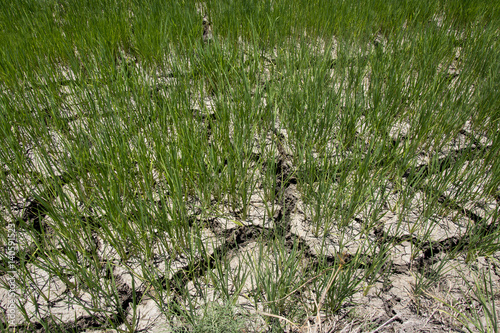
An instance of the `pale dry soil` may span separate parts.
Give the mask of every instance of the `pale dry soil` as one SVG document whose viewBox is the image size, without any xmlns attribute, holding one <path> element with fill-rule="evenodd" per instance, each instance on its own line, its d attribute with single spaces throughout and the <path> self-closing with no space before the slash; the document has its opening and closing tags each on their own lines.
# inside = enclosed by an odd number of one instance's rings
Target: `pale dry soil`
<svg viewBox="0 0 500 333">
<path fill-rule="evenodd" d="M 198 262 L 191 262 L 181 254 L 172 256 L 156 239 L 166 236 L 159 233 L 151 238 L 155 256 L 145 265 L 133 256 L 124 262 L 115 248 L 96 234 L 92 244 L 87 244 L 107 266 L 95 269 L 109 269 L 102 279 L 102 286 L 116 285 L 117 303 L 82 286 L 75 292 L 70 286 L 78 283 L 78 277 L 68 274 L 66 282 L 39 267 L 64 266 L 66 261 L 62 256 L 59 263 L 40 263 L 35 255 L 25 268 L 31 275 L 30 285 L 19 286 L 19 305 L 28 316 L 17 313 L 17 331 L 23 331 L 29 322 L 34 330 L 45 331 L 37 323 L 42 318 L 55 318 L 67 328 L 89 333 L 118 332 L 113 329 L 94 329 L 101 325 L 105 326 L 108 317 L 124 331 L 131 327 L 137 332 L 167 332 L 184 323 L 181 318 L 166 318 L 160 307 L 176 301 L 180 306 L 185 300 L 176 296 L 175 279 L 183 282 L 200 312 L 210 303 L 218 303 L 221 297 L 214 290 L 213 281 L 203 279 L 209 266 L 206 257 L 226 259 L 235 275 L 243 271 L 248 273 L 244 285 L 234 285 L 235 277 L 229 277 L 227 288 L 234 296 L 236 307 L 247 319 L 247 331 L 261 332 L 269 330 L 269 317 L 264 310 L 264 304 L 254 303 L 251 297 L 258 276 L 274 259 L 264 239 L 279 229 L 286 234 L 287 246 L 290 251 L 296 243 L 303 254 L 303 269 L 323 255 L 335 266 L 340 258 L 347 263 L 371 244 L 386 252 L 387 260 L 374 281 L 361 283 L 357 292 L 346 300 L 335 314 L 307 313 L 308 319 L 299 323 L 282 322 L 288 332 L 369 332 L 377 329 L 381 332 L 463 332 L 462 324 L 445 312 L 450 312 L 439 299 L 454 305 L 461 312 L 469 314 L 480 305 L 465 281 L 473 284 L 479 273 L 490 271 L 495 289 L 493 302 L 500 311 L 500 250 L 488 257 L 467 258 L 461 253 L 446 261 L 438 279 L 425 286 L 419 285 L 421 275 L 432 274 L 449 254 L 454 252 L 459 244 L 467 244 L 465 233 L 468 225 L 476 223 L 499 209 L 496 198 L 471 201 L 465 206 L 446 207 L 446 196 L 453 197 L 454 187 L 442 198 L 443 214 L 433 217 L 437 222 L 423 231 L 421 215 L 425 208 L 427 195 L 424 189 L 415 188 L 418 193 L 410 204 L 411 213 L 401 219 L 397 206 L 400 184 L 410 186 L 405 176 L 398 181 L 399 185 L 388 183 L 385 190 L 391 193 L 380 215 L 380 224 L 366 229 L 369 211 L 358 213 L 348 226 L 342 228 L 334 223 L 330 226 L 325 240 L 317 236 L 294 178 L 293 149 L 287 141 L 288 134 L 277 119 L 275 128 L 268 133 L 266 147 L 255 149 L 255 153 L 275 149 L 275 155 L 279 157 L 276 177 L 282 196 L 274 202 L 275 211 L 273 217 L 267 213 L 262 184 L 263 176 L 258 174 L 248 214 L 245 219 L 222 203 L 213 216 L 204 216 L 197 208 L 197 198 L 185 198 L 194 223 L 202 227 L 200 236 L 206 245 L 205 253 L 200 253 Z M 19 186 L 19 195 L 11 198 L 10 207 L 0 207 L 4 221 L 23 220 L 27 223 L 34 223 L 44 230 L 48 247 L 61 248 L 49 214 L 36 215 L 35 211 L 40 205 L 34 195 L 47 190 L 27 181 Z M 466 129 L 440 154 L 440 158 L 452 160 L 471 144 L 471 136 Z M 48 168 L 54 168 L 56 176 L 65 174 L 54 165 L 45 165 L 40 162 L 36 147 L 25 147 L 34 171 L 49 177 Z M 213 113 L 214 103 L 208 96 L 204 101 L 193 101 L 193 114 L 200 115 L 200 124 Z M 74 119 L 76 105 L 72 105 L 73 96 L 66 94 L 65 104 L 70 130 L 85 126 L 86 119 Z M 152 290 L 145 276 L 148 268 L 157 273 L 156 279 L 171 282 L 169 293 Z M 17 229 L 19 249 L 35 252 L 37 239 L 23 229 Z M 300 302 L 314 309 L 314 300 L 322 291 L 307 285 L 300 293 Z M 53 155 L 66 154 L 60 143 L 62 133 L 52 131 Z M 81 218 L 106 218 L 106 212 L 93 210 L 82 206 Z M 4 318 L 9 291 L 2 287 L 0 291 L 0 315 Z M 390 132 L 394 138 L 404 138 L 409 125 L 401 123 Z M 432 157 L 423 152 L 416 163 L 422 168 L 427 168 Z M 489 138 L 477 136 L 475 146 L 489 146 Z M 69 197 L 79 182 L 71 181 L 64 185 Z M 159 76 L 158 80 L 170 85 L 174 79 Z M 153 195 L 152 207 L 161 203 L 157 193 Z M 139 301 L 134 313 L 131 303 L 134 296 Z M 61 201 L 54 196 L 52 204 L 56 208 Z M 476 161 L 470 160 L 466 168 L 474 168 Z M 189 271 L 190 265 L 200 268 L 196 272 Z M 341 242 L 344 253 L 339 252 Z M 77 206 L 82 204 L 74 197 Z M 254 259 L 265 258 L 261 263 Z M 89 309 L 101 309 L 92 313 Z"/>
</svg>

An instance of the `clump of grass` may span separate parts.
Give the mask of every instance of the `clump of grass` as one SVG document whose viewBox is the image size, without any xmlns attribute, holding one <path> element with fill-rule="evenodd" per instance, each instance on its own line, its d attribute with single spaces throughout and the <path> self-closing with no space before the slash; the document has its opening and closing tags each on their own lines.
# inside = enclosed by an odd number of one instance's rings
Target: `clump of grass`
<svg viewBox="0 0 500 333">
<path fill-rule="evenodd" d="M 243 313 L 239 310 L 229 305 L 209 305 L 205 310 L 205 311 L 201 317 L 192 327 L 187 330 L 190 332 L 196 333 L 223 332 L 242 332 L 248 326 L 251 316 Z M 175 329 L 171 332 L 185 332 L 187 328 L 179 329 Z"/>
</svg>

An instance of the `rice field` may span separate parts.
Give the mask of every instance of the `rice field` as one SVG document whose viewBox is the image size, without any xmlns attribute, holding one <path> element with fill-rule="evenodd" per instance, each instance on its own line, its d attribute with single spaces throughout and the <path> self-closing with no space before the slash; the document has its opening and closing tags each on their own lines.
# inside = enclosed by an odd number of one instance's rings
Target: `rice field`
<svg viewBox="0 0 500 333">
<path fill-rule="evenodd" d="M 431 2 L 412 0 L 318 1 L 253 0 L 209 1 L 107 0 L 0 0 L 0 329 L 11 332 L 499 332 L 500 307 L 500 5 L 490 1 L 443 0 Z"/>
</svg>

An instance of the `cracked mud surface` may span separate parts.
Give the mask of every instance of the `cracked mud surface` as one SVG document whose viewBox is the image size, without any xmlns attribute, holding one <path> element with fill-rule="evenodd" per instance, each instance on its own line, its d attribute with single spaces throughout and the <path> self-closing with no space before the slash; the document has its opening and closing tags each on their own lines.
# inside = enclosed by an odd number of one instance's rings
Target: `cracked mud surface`
<svg viewBox="0 0 500 333">
<path fill-rule="evenodd" d="M 387 208 L 381 214 L 380 224 L 367 232 L 363 227 L 366 218 L 362 213 L 353 219 L 341 241 L 333 234 L 324 240 L 314 234 L 292 174 L 294 166 L 286 152 L 289 148 L 284 135 L 280 135 L 280 128 L 269 134 L 279 136 L 278 157 L 276 164 L 276 198 L 274 216 L 266 216 L 265 206 L 258 188 L 252 197 L 246 219 L 224 207 L 220 208 L 220 216 L 202 216 L 193 212 L 193 223 L 204 226 L 200 231 L 208 258 L 190 259 L 181 256 L 165 258 L 165 252 L 159 247 L 149 264 L 168 274 L 155 276 L 170 295 L 162 302 L 183 304 L 182 294 L 188 292 L 194 298 L 199 289 L 213 290 L 209 284 L 193 284 L 218 262 L 224 258 L 235 271 L 249 265 L 248 259 L 257 251 L 264 251 L 259 244 L 280 234 L 289 250 L 297 246 L 303 251 L 304 259 L 310 265 L 321 257 L 335 265 L 339 251 L 339 242 L 343 243 L 343 260 L 347 262 L 365 251 L 358 246 L 363 238 L 387 251 L 383 270 L 392 274 L 381 274 L 369 285 L 352 296 L 330 320 L 337 318 L 337 328 L 346 330 L 358 327 L 355 318 L 346 319 L 345 315 L 351 307 L 370 320 L 372 327 L 376 327 L 397 316 L 386 328 L 396 331 L 415 332 L 453 331 L 455 323 L 440 312 L 432 298 L 412 298 L 417 281 L 414 275 L 433 270 L 433 265 L 439 265 L 441 256 L 451 253 L 458 253 L 469 245 L 466 229 L 472 223 L 482 223 L 485 236 L 495 227 L 495 221 L 485 221 L 480 209 L 470 202 L 469 208 L 451 203 L 448 195 L 439 196 L 439 203 L 449 210 L 449 216 L 440 217 L 423 241 L 418 228 L 416 233 L 411 231 L 419 221 L 419 216 L 425 201 L 425 188 L 415 189 L 421 193 L 411 204 L 414 209 L 402 224 L 393 209 L 390 200 L 397 202 L 398 193 L 394 192 L 388 198 Z M 22 305 L 29 318 L 18 317 L 17 325 L 21 331 L 30 321 L 33 331 L 44 331 L 35 319 L 52 317 L 69 329 L 76 328 L 90 332 L 92 327 L 99 327 L 110 320 L 116 325 L 125 322 L 134 323 L 136 331 L 159 332 L 172 324 L 160 310 L 156 293 L 148 288 L 147 283 L 136 276 L 146 276 L 147 267 L 131 258 L 124 262 L 111 244 L 105 244 L 96 232 L 85 243 L 85 250 L 96 255 L 103 264 L 96 273 L 102 276 L 102 285 L 113 285 L 115 297 L 110 303 L 108 297 L 83 290 L 75 293 L 70 290 L 78 278 L 68 273 L 64 280 L 40 268 L 36 246 L 29 246 L 42 240 L 29 240 L 30 236 L 40 234 L 44 238 L 51 238 L 51 222 L 44 205 L 35 198 L 19 199 L 11 205 L 22 223 L 29 224 L 34 232 L 19 242 L 31 276 L 29 282 L 37 287 L 25 285 Z M 470 265 L 465 265 L 460 256 L 448 262 L 446 272 L 436 284 L 428 287 L 434 296 L 464 300 L 462 276 L 469 276 Z M 236 300 L 237 304 L 248 309 L 261 311 L 245 295 L 252 293 L 252 283 L 247 283 L 239 289 Z M 472 261 L 477 270 L 492 269 L 495 286 L 499 283 L 496 264 L 480 257 Z M 442 166 L 451 166 L 463 149 L 451 150 L 438 161 Z M 106 217 L 90 213 L 80 217 L 89 223 Z M 491 200 L 482 205 L 483 210 L 498 210 L 497 201 Z M 430 177 L 426 163 L 417 167 L 422 177 Z M 65 180 L 62 174 L 59 181 L 61 187 L 72 184 L 76 180 Z M 39 192 L 38 196 L 57 202 L 57 197 Z M 140 300 L 133 315 L 130 304 L 134 300 Z M 45 246 L 57 248 L 57 237 Z M 257 275 L 260 268 L 245 267 Z M 88 312 L 92 308 L 98 308 L 103 314 Z M 6 300 L 6 290 L 2 289 L 1 302 Z M 370 265 L 371 257 L 366 255 L 365 265 Z M 402 177 L 411 184 L 409 173 Z M 230 292 L 236 292 L 230 281 Z M 265 327 L 264 321 L 260 318 L 260 326 Z M 377 251 L 366 251 L 378 256 Z M 218 295 L 212 295 L 214 301 Z"/>
<path fill-rule="evenodd" d="M 108 212 L 85 201 L 77 195 L 87 184 L 66 172 L 63 165 L 48 165 L 41 162 L 35 145 L 24 148 L 33 173 L 46 180 L 43 185 L 27 181 L 9 192 L 17 194 L 0 207 L 3 220 L 16 223 L 18 246 L 14 261 L 25 264 L 25 273 L 19 287 L 20 302 L 16 325 L 18 331 L 50 332 L 52 325 L 69 330 L 91 332 L 108 332 L 105 327 L 118 327 L 124 331 L 147 332 L 163 332 L 186 323 L 181 309 L 193 307 L 202 311 L 208 304 L 220 302 L 222 291 L 228 294 L 235 305 L 251 314 L 248 329 L 258 332 L 272 330 L 266 310 L 266 291 L 259 288 L 259 282 L 266 277 L 290 286 L 285 292 L 291 301 L 283 301 L 281 314 L 285 317 L 296 310 L 293 305 L 304 304 L 304 308 L 313 308 L 324 287 L 312 277 L 306 284 L 297 276 L 287 276 L 287 259 L 293 260 L 294 275 L 304 274 L 321 264 L 340 272 L 338 283 L 359 283 L 352 295 L 329 300 L 336 311 L 327 315 L 307 312 L 306 323 L 285 326 L 287 331 L 304 331 L 320 322 L 324 331 L 369 331 L 382 326 L 386 332 L 460 332 L 460 324 L 444 312 L 448 310 L 437 299 L 453 302 L 460 311 L 470 311 L 479 304 L 469 289 L 477 274 L 489 271 L 494 291 L 494 302 L 500 310 L 498 287 L 500 283 L 499 250 L 470 256 L 479 233 L 485 240 L 498 231 L 499 199 L 485 194 L 465 202 L 454 200 L 462 184 L 458 182 L 436 193 L 436 179 L 465 158 L 464 175 L 479 166 L 491 148 L 491 139 L 471 132 L 465 127 L 443 148 L 433 154 L 423 151 L 411 162 L 411 167 L 399 177 L 380 184 L 362 210 L 351 212 L 348 207 L 336 207 L 339 219 L 325 224 L 317 225 L 311 202 L 305 202 L 298 175 L 301 171 L 286 129 L 276 118 L 275 126 L 267 131 L 246 162 L 263 167 L 250 178 L 255 183 L 246 211 L 232 208 L 232 203 L 213 199 L 211 211 L 200 210 L 200 198 L 194 195 L 184 198 L 188 217 L 185 233 L 189 235 L 183 249 L 175 248 L 168 232 L 159 228 L 138 231 L 141 246 L 147 243 L 148 252 L 138 254 L 132 240 L 107 227 Z M 213 134 L 218 122 L 214 99 L 208 96 L 202 103 L 194 102 L 191 110 L 200 134 L 211 144 L 217 144 Z M 154 215 L 170 203 L 167 191 L 161 189 L 165 181 L 156 169 L 149 175 L 158 190 L 145 198 L 153 218 L 172 218 Z M 74 115 L 72 102 L 75 96 L 67 94 L 64 105 L 67 109 L 67 132 L 77 134 L 86 126 L 87 119 Z M 53 130 L 50 137 L 50 150 L 56 162 L 66 154 L 60 132 Z M 392 129 L 390 135 L 394 149 L 404 144 L 410 125 L 402 123 Z M 80 215 L 71 217 L 63 224 L 54 222 L 53 215 L 63 211 L 69 201 Z M 57 228 L 70 228 L 81 235 L 81 244 L 68 244 Z M 335 194 L 337 184 L 354 175 L 343 175 L 340 167 L 331 177 L 331 191 Z M 4 287 L 0 291 L 0 317 L 5 318 L 8 291 Z M 72 270 L 71 261 L 79 262 L 93 276 L 80 276 Z M 138 212 L 124 202 L 123 213 L 131 220 L 137 220 Z M 426 217 L 428 202 L 433 201 L 442 210 Z M 231 269 L 226 276 L 217 270 L 222 263 Z M 92 155 L 95 138 L 88 138 L 87 144 Z M 269 188 L 265 173 L 272 174 L 273 188 Z M 397 213 L 402 201 L 406 206 L 406 215 Z M 403 198 L 407 191 L 414 193 L 408 203 Z M 139 225 L 131 223 L 129 232 L 134 233 Z M 359 118 L 358 133 L 362 133 L 363 118 Z M 95 290 L 87 281 L 101 285 L 101 289 Z M 139 139 L 133 138 L 130 151 Z M 349 271 L 338 268 L 354 265 Z M 8 185 L 9 170 L 4 170 Z M 286 251 L 279 253 L 277 243 Z M 158 87 L 157 94 L 165 93 Z M 319 184 L 306 184 L 312 188 Z"/>
</svg>

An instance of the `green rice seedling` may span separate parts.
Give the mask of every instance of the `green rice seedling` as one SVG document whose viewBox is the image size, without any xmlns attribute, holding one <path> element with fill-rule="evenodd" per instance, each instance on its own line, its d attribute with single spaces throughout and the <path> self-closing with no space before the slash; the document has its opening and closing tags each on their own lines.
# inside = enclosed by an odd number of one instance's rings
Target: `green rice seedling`
<svg viewBox="0 0 500 333">
<path fill-rule="evenodd" d="M 266 250 L 261 243 L 256 247 L 254 256 L 249 253 L 246 260 L 250 268 L 249 275 L 252 287 L 252 293 L 256 308 L 261 301 L 264 305 L 264 309 L 275 315 L 282 316 L 291 319 L 300 314 L 297 308 L 293 307 L 294 302 L 301 302 L 300 298 L 296 300 L 289 298 L 293 292 L 307 280 L 307 275 L 304 270 L 303 255 L 296 242 L 289 251 L 283 245 L 279 238 L 269 243 Z M 263 251 L 272 251 L 272 255 L 267 257 L 263 256 Z"/>
<path fill-rule="evenodd" d="M 317 307 L 315 312 L 319 314 L 322 310 L 329 314 L 336 313 L 344 302 L 357 291 L 362 280 L 358 270 L 360 262 L 359 261 L 361 253 L 357 253 L 353 260 L 348 263 L 346 261 L 347 257 L 343 252 L 339 252 L 336 256 L 334 266 L 324 275 L 319 279 L 313 283 L 317 299 L 315 303 Z M 326 268 L 324 263 L 320 267 Z"/>
<path fill-rule="evenodd" d="M 498 332 L 498 314 L 495 303 L 495 298 L 498 293 L 491 277 L 491 271 L 487 269 L 478 273 L 474 273 L 474 281 L 470 282 L 465 276 L 463 280 L 467 286 L 467 291 L 464 291 L 468 296 L 470 304 L 469 311 L 463 311 L 456 305 L 431 295 L 435 299 L 447 307 L 450 312 L 440 310 L 454 318 L 463 324 L 463 328 L 469 332 L 475 332 L 476 330 L 480 332 Z"/>
<path fill-rule="evenodd" d="M 165 60 L 172 53 L 189 52 L 200 38 L 202 33 L 202 23 L 200 15 L 196 10 L 195 2 L 173 1 L 167 4 L 156 1 L 148 1 L 146 2 L 134 2 L 131 7 L 130 11 L 134 16 L 131 18 L 132 40 L 134 47 L 144 64 L 161 68 L 165 66 Z"/>
<path fill-rule="evenodd" d="M 425 264 L 411 272 L 415 280 L 412 290 L 411 289 L 413 300 L 417 308 L 417 311 L 420 311 L 421 307 L 421 298 L 427 296 L 430 289 L 438 284 L 439 282 L 448 271 L 450 269 L 449 267 L 450 259 L 453 257 L 447 255 L 438 259 L 436 264 Z"/>
<path fill-rule="evenodd" d="M 203 315 L 200 320 L 193 324 L 190 330 L 192 332 L 202 333 L 209 332 L 240 332 L 246 329 L 248 321 L 252 319 L 251 316 L 245 313 L 229 304 L 219 305 L 215 305 L 211 304 L 205 309 Z M 184 332 L 184 329 L 174 329 L 173 332 Z"/>
<path fill-rule="evenodd" d="M 391 252 L 390 246 L 380 246 L 377 250 L 377 244 L 368 244 L 367 247 L 368 248 L 367 253 L 371 253 L 371 260 L 367 260 L 361 257 L 359 262 L 364 266 L 364 281 L 359 284 L 364 282 L 363 291 L 363 295 L 367 295 L 368 293 L 373 287 L 378 279 L 383 276 L 387 276 L 389 268 L 387 264 L 389 260 L 390 250 Z"/>
<path fill-rule="evenodd" d="M 301 175 L 299 185 L 301 185 L 304 201 L 309 209 L 306 214 L 311 219 L 311 223 L 314 227 L 313 232 L 317 238 L 322 230 L 322 237 L 327 236 L 336 216 L 337 205 L 339 192 L 335 187 L 334 183 L 338 166 L 331 166 L 329 160 L 324 158 L 321 164 L 315 161 L 313 157 L 308 154 L 305 158 L 304 169 Z"/>
</svg>

